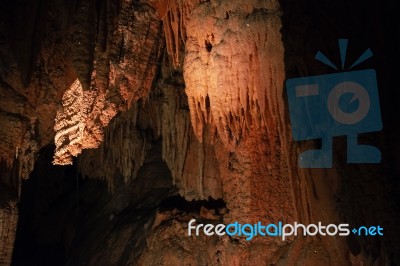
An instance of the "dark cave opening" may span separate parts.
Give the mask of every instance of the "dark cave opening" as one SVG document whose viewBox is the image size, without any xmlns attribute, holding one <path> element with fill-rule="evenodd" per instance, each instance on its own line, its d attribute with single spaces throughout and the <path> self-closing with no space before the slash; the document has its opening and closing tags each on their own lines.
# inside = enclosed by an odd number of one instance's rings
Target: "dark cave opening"
<svg viewBox="0 0 400 266">
<path fill-rule="evenodd" d="M 176 209 L 180 211 L 189 213 L 193 212 L 195 213 L 199 213 L 201 208 L 203 207 L 217 211 L 219 211 L 226 208 L 226 204 L 223 199 L 214 199 L 210 198 L 207 200 L 199 200 L 187 201 L 183 196 L 177 195 L 165 199 L 158 205 L 161 211 L 167 210 Z"/>
<path fill-rule="evenodd" d="M 58 208 L 64 199 L 69 195 L 76 199 L 77 187 L 77 182 L 85 182 L 81 179 L 76 179 L 77 173 L 76 167 L 72 166 L 52 166 L 51 161 L 54 150 L 54 146 L 50 145 L 41 150 L 33 172 L 31 174 L 29 179 L 22 181 L 22 185 L 20 203 L 20 213 L 17 230 L 15 246 L 13 256 L 13 265 L 61 265 L 65 263 L 66 255 L 66 248 L 61 235 L 60 231 L 64 230 L 63 225 L 54 224 L 61 221 L 55 220 L 53 225 L 51 219 L 51 214 L 54 208 Z M 77 215 L 77 201 L 71 206 L 73 210 L 67 210 L 70 214 Z M 45 221 L 50 224 L 50 228 L 42 227 Z M 47 234 L 40 234 L 45 232 Z"/>
</svg>

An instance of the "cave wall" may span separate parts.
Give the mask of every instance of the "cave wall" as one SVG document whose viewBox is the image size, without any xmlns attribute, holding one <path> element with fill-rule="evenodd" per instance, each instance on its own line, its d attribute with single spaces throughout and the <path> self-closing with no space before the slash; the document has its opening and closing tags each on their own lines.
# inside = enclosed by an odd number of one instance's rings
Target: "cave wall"
<svg viewBox="0 0 400 266">
<path fill-rule="evenodd" d="M 19 215 L 18 205 L 18 201 L 14 193 L 11 189 L 2 187 L 0 191 L 1 194 L 0 199 L 0 248 L 0 265 L 10 265 L 12 256 L 15 238 L 17 225 Z"/>
<path fill-rule="evenodd" d="M 122 189 L 135 191 L 146 185 L 142 172 L 148 157 L 156 147 L 170 172 L 172 185 L 185 200 L 223 199 L 228 211 L 218 213 L 213 219 L 227 223 L 234 221 L 253 223 L 258 221 L 273 222 L 331 223 L 382 224 L 393 233 L 382 240 L 343 238 L 294 238 L 284 242 L 278 239 L 258 238 L 250 243 L 240 239 L 205 237 L 188 239 L 184 229 L 191 215 L 202 218 L 201 212 L 154 211 L 147 216 L 151 225 L 140 245 L 143 253 L 128 259 L 146 265 L 158 262 L 162 264 L 184 262 L 190 264 L 253 265 L 262 260 L 267 264 L 333 265 L 385 263 L 396 259 L 396 217 L 392 219 L 390 214 L 397 213 L 398 173 L 395 150 L 397 131 L 395 119 L 390 116 L 397 94 L 390 86 L 395 83 L 393 76 L 399 33 L 389 4 L 304 1 L 110 1 L 44 1 L 36 4 L 21 0 L 2 3 L 0 46 L 0 134 L 1 182 L 21 194 L 21 180 L 29 178 L 39 151 L 49 143 L 55 143 L 54 164 L 67 165 L 75 162 L 78 171 L 84 178 L 105 180 L 109 192 L 117 197 Z M 352 47 L 373 48 L 376 59 L 368 65 L 380 72 L 379 87 L 383 102 L 384 132 L 363 137 L 363 141 L 375 143 L 386 154 L 381 165 L 349 166 L 344 163 L 345 139 L 335 139 L 335 164 L 333 169 L 301 169 L 297 167 L 297 153 L 318 143 L 294 143 L 291 137 L 284 82 L 287 78 L 328 73 L 327 69 L 314 62 L 313 55 L 323 47 L 330 58 L 336 58 L 337 38 L 350 38 Z M 118 252 L 104 255 L 111 264 L 122 263 L 129 239 L 118 240 L 123 232 L 110 230 L 106 235 L 110 240 L 103 246 L 96 246 L 93 235 L 87 239 L 71 236 L 78 247 L 92 249 L 86 254 L 69 250 L 70 264 L 82 259 L 94 265 L 104 250 L 118 244 Z M 1 209 L 6 217 L 1 236 L 8 239 L 0 249 L 4 262 L 9 264 L 17 217 L 15 202 Z M 115 212 L 120 212 L 136 201 L 126 200 Z M 136 228 L 127 226 L 129 238 L 137 238 Z M 103 224 L 96 232 L 109 227 Z"/>
<path fill-rule="evenodd" d="M 72 163 L 72 156 L 80 153 L 82 149 L 97 147 L 103 140 L 103 129 L 117 112 L 127 109 L 133 101 L 148 94 L 155 74 L 160 46 L 162 41 L 162 25 L 148 5 L 127 1 L 47 1 L 33 2 L 21 0 L 22 1 L 3 1 L 1 5 L 0 68 L 1 85 L 0 153 L 2 174 L 1 178 L 2 186 L 12 187 L 20 197 L 22 179 L 27 179 L 34 166 L 39 150 L 50 143 L 56 142 L 54 163 L 65 165 Z M 12 221 L 16 219 L 15 210 L 8 220 Z M 3 261 L 10 261 L 10 252 L 1 253 L 8 255 Z M 16 230 L 9 227 L 8 237 L 13 238 L 11 232 Z M 10 251 L 12 241 L 8 241 L 9 245 L 3 247 Z M 9 213 L 7 208 L 4 213 Z"/>
</svg>

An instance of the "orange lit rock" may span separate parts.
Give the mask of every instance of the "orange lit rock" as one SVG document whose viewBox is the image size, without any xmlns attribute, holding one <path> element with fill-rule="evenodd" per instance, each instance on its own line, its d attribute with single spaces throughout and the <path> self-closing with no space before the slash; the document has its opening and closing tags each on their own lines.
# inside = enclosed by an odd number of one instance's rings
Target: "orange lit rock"
<svg viewBox="0 0 400 266">
<path fill-rule="evenodd" d="M 81 153 L 82 149 L 97 148 L 103 139 L 103 129 L 115 115 L 117 111 L 114 104 L 108 104 L 105 100 L 105 95 L 95 91 L 83 90 L 80 82 L 77 79 L 65 93 L 62 101 L 63 109 L 57 113 L 55 129 L 56 134 L 55 138 L 56 148 L 54 159 L 54 164 L 64 165 L 67 164 L 72 164 L 72 157 Z"/>
<path fill-rule="evenodd" d="M 113 30 L 108 30 L 108 34 L 114 36 L 114 40 L 107 39 L 107 35 L 99 35 L 94 62 L 75 61 L 75 65 L 93 67 L 90 84 L 82 84 L 78 78 L 64 94 L 62 102 L 63 108 L 57 113 L 55 129 L 56 134 L 55 138 L 56 150 L 53 164 L 72 164 L 72 157 L 80 154 L 83 149 L 97 148 L 104 139 L 103 129 L 118 112 L 127 110 L 134 101 L 147 96 L 152 84 L 156 69 L 156 61 L 159 56 L 161 27 L 153 11 L 140 5 L 134 6 L 127 2 L 123 2 L 119 15 L 115 20 Z M 85 41 L 81 41 L 74 49 L 80 50 Z M 147 63 L 143 64 L 144 59 Z"/>
</svg>

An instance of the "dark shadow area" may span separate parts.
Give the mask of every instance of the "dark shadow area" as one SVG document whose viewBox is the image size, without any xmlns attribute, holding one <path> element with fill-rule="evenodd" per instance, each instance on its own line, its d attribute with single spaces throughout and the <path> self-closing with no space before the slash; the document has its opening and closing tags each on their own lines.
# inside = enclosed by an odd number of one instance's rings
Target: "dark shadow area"
<svg viewBox="0 0 400 266">
<path fill-rule="evenodd" d="M 200 200 L 188 201 L 181 196 L 177 195 L 178 196 L 173 196 L 162 201 L 159 206 L 161 212 L 162 211 L 171 210 L 176 209 L 180 211 L 190 213 L 190 212 L 199 213 L 201 208 L 204 207 L 210 210 L 211 209 L 217 211 L 221 209 L 226 208 L 226 203 L 221 199 L 214 199 L 210 198 L 209 200 Z"/>
<path fill-rule="evenodd" d="M 285 50 L 285 72 L 287 79 L 351 71 L 348 69 L 366 49 L 370 48 L 374 56 L 350 70 L 376 69 L 383 127 L 382 131 L 358 135 L 360 143 L 377 146 L 382 154 L 381 164 L 346 164 L 346 148 L 347 142 L 345 137 L 337 137 L 334 141 L 334 169 L 340 177 L 338 189 L 336 196 L 336 208 L 343 222 L 348 222 L 351 226 L 372 225 L 380 225 L 384 227 L 385 233 L 383 237 L 347 237 L 351 254 L 356 255 L 362 252 L 374 260 L 385 254 L 393 265 L 400 265 L 400 233 L 398 225 L 400 221 L 400 154 L 400 129 L 397 116 L 400 112 L 398 81 L 398 63 L 400 59 L 400 19 L 396 12 L 396 3 L 388 1 L 383 2 L 369 1 L 338 1 L 334 0 L 320 1 L 303 0 L 297 1 L 280 0 L 282 8 L 282 37 Z M 348 47 L 344 69 L 340 68 L 341 57 L 339 52 L 338 39 L 348 39 Z M 319 50 L 340 69 L 336 70 L 314 59 Z M 318 141 L 309 140 L 299 144 L 301 148 L 308 149 L 312 146 L 318 146 Z M 287 99 L 285 88 L 283 97 Z"/>
<path fill-rule="evenodd" d="M 147 230 L 143 230 L 144 225 L 153 222 L 156 209 L 162 200 L 174 194 L 175 190 L 172 186 L 169 170 L 161 158 L 161 143 L 157 143 L 149 152 L 147 158 L 136 179 L 128 184 L 124 184 L 121 178 L 117 178 L 115 193 L 110 194 L 105 181 L 83 178 L 79 175 L 75 166 L 53 166 L 51 162 L 55 146 L 48 146 L 42 149 L 29 180 L 23 182 L 19 221 L 13 257 L 13 265 L 84 265 L 86 259 L 91 259 L 100 253 L 109 252 L 109 240 L 129 228 L 130 235 L 128 244 L 120 248 L 124 249 L 120 259 L 121 263 L 131 257 L 133 253 L 140 255 L 145 245 L 145 240 L 151 227 Z"/>
<path fill-rule="evenodd" d="M 47 146 L 41 150 L 33 172 L 31 173 L 30 179 L 22 181 L 22 189 L 19 212 L 20 213 L 13 257 L 13 265 L 64 265 L 66 257 L 66 248 L 63 242 L 64 225 L 59 223 L 60 219 L 51 220 L 51 216 L 54 215 L 54 210 L 59 209 L 66 195 L 76 195 L 77 179 L 76 180 L 77 173 L 75 167 L 71 166 L 64 167 L 60 166 L 53 166 L 51 163 L 54 150 L 54 146 Z M 76 216 L 77 201 L 75 203 L 72 210 L 64 210 L 65 213 L 69 212 Z"/>
</svg>

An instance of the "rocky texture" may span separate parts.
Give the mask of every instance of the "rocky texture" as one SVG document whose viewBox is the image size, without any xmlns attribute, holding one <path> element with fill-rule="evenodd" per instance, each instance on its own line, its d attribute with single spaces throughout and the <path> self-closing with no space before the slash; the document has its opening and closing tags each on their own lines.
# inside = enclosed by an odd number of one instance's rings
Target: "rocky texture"
<svg viewBox="0 0 400 266">
<path fill-rule="evenodd" d="M 36 141 L 38 147 L 29 149 L 32 160 L 37 149 L 47 144 L 57 133 L 55 163 L 62 164 L 71 164 L 71 156 L 79 154 L 81 149 L 97 147 L 103 139 L 102 129 L 118 111 L 128 108 L 131 102 L 147 95 L 154 77 L 161 41 L 161 24 L 150 7 L 136 2 L 123 1 L 119 4 L 114 1 L 102 1 L 95 5 L 90 1 L 73 2 L 60 0 L 52 3 L 30 4 L 33 10 L 25 20 L 10 19 L 2 21 L 1 25 L 3 34 L 1 44 L 2 65 L 1 70 L 2 86 L 1 95 L 2 100 L 1 111 L 4 134 L 1 147 L 1 157 L 11 165 L 14 156 L 27 146 L 31 146 L 30 140 Z M 30 50 L 30 41 L 26 43 L 22 53 L 17 49 L 21 44 L 19 40 L 36 34 L 40 35 L 35 40 L 34 47 Z M 4 9 L 4 13 L 9 12 L 6 17 L 19 13 L 19 2 Z M 24 26 L 36 17 L 41 17 L 37 23 L 32 23 L 34 29 L 26 32 Z M 27 177 L 31 170 L 28 162 L 23 176 Z M 80 133 L 75 132 L 75 127 L 80 122 Z M 74 132 L 69 141 L 67 132 Z M 27 136 L 32 127 L 36 131 Z M 17 27 L 17 32 L 11 32 L 12 27 Z M 13 41 L 18 42 L 18 46 L 12 47 Z M 40 26 L 40 31 L 36 33 L 35 28 Z M 28 71 L 26 65 L 30 66 Z"/>
<path fill-rule="evenodd" d="M 103 133 L 102 128 L 114 117 L 117 112 L 115 105 L 106 103 L 105 95 L 97 91 L 92 91 L 88 90 L 84 91 L 80 82 L 77 79 L 65 93 L 62 101 L 63 109 L 57 113 L 56 122 L 54 129 L 56 133 L 55 137 L 56 149 L 54 163 L 59 165 L 72 164 L 72 156 L 76 156 L 81 153 L 82 149 L 97 148 L 103 139 Z M 95 123 L 92 121 L 99 121 Z"/>
<path fill-rule="evenodd" d="M 18 220 L 18 214 L 17 199 L 15 195 L 11 189 L 0 187 L 0 250 L 0 265 L 11 265 L 11 258 L 13 251 L 15 237 L 16 233 L 16 229 Z"/>
<path fill-rule="evenodd" d="M 78 159 L 78 168 L 83 175 L 92 178 L 97 178 L 106 180 L 110 191 L 114 190 L 116 179 L 121 175 L 125 183 L 135 179 L 140 168 L 143 164 L 146 154 L 152 146 L 153 135 L 147 136 L 145 132 L 137 128 L 137 117 L 138 103 L 133 103 L 131 109 L 115 117 L 105 130 L 105 138 L 97 150 L 86 150 Z"/>
<path fill-rule="evenodd" d="M 318 142 L 292 143 L 283 83 L 286 78 L 321 74 L 330 72 L 313 61 L 314 52 L 322 47 L 329 58 L 335 58 L 336 40 L 344 35 L 360 40 L 353 45 L 364 50 L 366 43 L 378 51 L 377 72 L 395 74 L 395 55 L 382 52 L 397 47 L 395 43 L 389 46 L 397 29 L 392 22 L 391 8 L 375 3 L 346 3 L 342 1 L 311 2 L 307 1 L 160 1 L 64 0 L 35 2 L 19 0 L 1 2 L 0 37 L 0 150 L 1 188 L 11 186 L 16 192 L 23 182 L 20 227 L 14 258 L 15 264 L 33 261 L 54 264 L 143 264 L 253 265 L 258 264 L 307 265 L 387 264 L 397 261 L 398 231 L 394 214 L 398 213 L 398 155 L 391 151 L 399 132 L 391 115 L 397 94 L 389 88 L 397 81 L 385 74 L 379 84 L 384 100 L 390 107 L 383 106 L 384 123 L 392 130 L 362 138 L 362 142 L 374 141 L 388 157 L 378 166 L 344 166 L 344 140 L 335 139 L 335 169 L 299 169 L 296 162 L 299 152 L 312 146 L 317 147 Z M 252 223 L 256 222 L 349 223 L 356 226 L 380 224 L 391 233 L 383 238 L 296 237 L 283 242 L 276 238 L 257 238 L 249 243 L 242 238 L 187 237 L 185 227 L 192 216 L 200 221 Z M 0 248 L 6 262 L 10 262 L 13 235 L 7 233 L 7 244 Z M 42 148 L 55 139 L 54 164 L 77 163 L 76 168 L 49 165 L 54 147 Z M 165 209 L 167 198 L 179 194 L 187 208 L 181 208 L 175 201 Z M 7 232 L 15 231 L 14 212 L 6 214 Z M 213 199 L 222 200 L 224 208 L 213 207 Z M 37 161 L 31 181 L 20 181 L 28 176 Z M 96 179 L 106 180 L 107 186 L 101 183 Z M 383 33 L 379 27 L 389 28 Z"/>
<path fill-rule="evenodd" d="M 245 209 L 251 209 L 250 205 L 257 204 L 257 198 L 262 196 L 250 192 L 265 191 L 263 185 L 251 190 L 252 184 L 261 184 L 263 180 L 269 180 L 264 169 L 271 170 L 276 177 L 282 178 L 288 166 L 285 159 L 286 149 L 286 137 L 284 113 L 276 114 L 283 106 L 282 90 L 283 78 L 283 53 L 280 34 L 280 24 L 277 2 L 261 3 L 222 2 L 198 3 L 194 1 L 183 2 L 179 1 L 169 1 L 169 10 L 163 18 L 166 33 L 167 49 L 175 66 L 180 62 L 179 55 L 176 51 L 179 44 L 184 43 L 186 52 L 183 67 L 185 91 L 188 98 L 192 126 L 199 142 L 193 140 L 187 132 L 187 124 L 179 122 L 163 134 L 164 138 L 172 133 L 173 142 L 169 145 L 171 137 L 166 137 L 165 159 L 176 164 L 182 161 L 173 157 L 177 154 L 185 154 L 185 160 L 198 157 L 192 163 L 192 168 L 199 165 L 200 175 L 180 174 L 182 166 L 169 168 L 179 170 L 178 175 L 173 175 L 177 180 L 184 179 L 180 186 L 186 187 L 182 193 L 187 197 L 192 198 L 185 191 L 189 191 L 193 183 L 188 183 L 192 179 L 200 182 L 196 187 L 202 186 L 204 177 L 201 171 L 211 169 L 212 161 L 218 160 L 218 173 L 213 173 L 215 179 L 221 179 L 225 197 L 235 194 L 241 199 L 231 205 L 237 206 L 247 201 Z M 172 118 L 163 121 L 173 121 L 183 115 L 173 110 L 168 110 L 167 115 Z M 197 145 L 198 155 L 187 153 L 186 146 Z M 265 157 L 265 163 L 252 165 L 257 156 Z M 241 176 L 258 176 L 259 180 L 241 180 Z M 189 136 L 189 144 L 181 143 L 182 136 Z M 202 159 L 203 154 L 208 155 L 215 154 L 215 159 Z M 282 183 L 282 193 L 285 187 L 290 187 L 288 180 Z M 158 13 L 163 13 L 163 5 L 154 5 L 160 9 Z M 249 194 L 243 195 L 237 194 L 241 189 Z M 200 23 L 205 26 L 206 31 L 197 27 Z M 288 218 L 292 207 L 286 206 Z M 265 134 L 256 134 L 257 129 Z M 199 194 L 199 198 L 210 196 Z M 286 191 L 281 196 L 287 198 Z M 238 213 L 246 213 L 241 208 Z M 254 213 L 261 211 L 257 209 Z"/>
<path fill-rule="evenodd" d="M 198 199 L 207 199 L 209 196 L 215 199 L 223 197 L 221 178 L 219 166 L 219 162 L 217 158 L 217 150 L 220 146 L 214 146 L 211 141 L 199 142 L 194 132 L 190 122 L 190 113 L 187 100 L 187 96 L 184 92 L 184 86 L 182 73 L 176 71 L 173 77 L 165 79 L 158 84 L 157 88 L 161 91 L 164 98 L 164 102 L 162 106 L 162 117 L 163 157 L 172 173 L 173 183 L 180 189 L 180 193 L 188 200 Z M 205 134 L 210 134 L 209 139 L 214 139 L 213 132 Z"/>
<path fill-rule="evenodd" d="M 205 199 L 209 197 L 218 198 L 222 197 L 221 185 L 219 179 L 219 171 L 214 148 L 211 143 L 199 143 L 190 124 L 190 116 L 187 103 L 187 99 L 183 91 L 183 79 L 181 73 L 175 72 L 172 77 L 160 80 L 149 96 L 148 100 L 132 103 L 130 110 L 120 114 L 105 128 L 105 139 L 98 149 L 85 151 L 78 159 L 78 167 L 83 175 L 93 178 L 106 179 L 112 192 L 116 176 L 122 175 L 125 183 L 135 179 L 147 153 L 152 146 L 152 141 L 162 140 L 162 155 L 172 173 L 173 182 L 181 190 L 181 194 L 190 199 Z M 210 164 L 214 167 L 205 167 Z"/>
<path fill-rule="evenodd" d="M 240 2 L 230 3 L 224 3 L 219 5 L 207 4 L 200 5 L 193 9 L 189 18 L 184 24 L 187 32 L 184 72 L 185 81 L 192 122 L 196 135 L 202 140 L 203 125 L 207 123 L 217 127 L 219 136 L 224 144 L 234 143 L 245 137 L 247 132 L 251 127 L 258 128 L 267 126 L 267 122 L 273 123 L 276 118 L 282 124 L 281 117 L 277 116 L 277 110 L 283 109 L 279 105 L 283 106 L 283 101 L 277 102 L 282 89 L 283 79 L 283 53 L 280 32 L 281 25 L 277 8 L 272 0 L 269 4 L 260 5 L 246 2 L 247 6 Z M 196 27 L 200 22 L 204 25 L 205 31 Z"/>
<path fill-rule="evenodd" d="M 130 107 L 131 102 L 147 95 L 154 78 L 161 41 L 162 30 L 161 24 L 150 7 L 136 2 L 124 1 L 120 3 L 113 1 L 67 1 L 45 1 L 34 3 L 22 0 L 11 3 L 7 1 L 1 3 L 0 40 L 0 88 L 1 103 L 0 110 L 0 158 L 7 164 L 8 170 L 14 165 L 19 165 L 19 175 L 13 175 L 14 180 L 7 180 L 7 183 L 18 187 L 21 179 L 26 179 L 32 170 L 38 150 L 55 139 L 57 146 L 54 160 L 56 164 L 72 164 L 72 157 L 80 153 L 83 148 L 97 148 L 103 139 L 103 128 L 118 111 L 125 110 Z"/>
<path fill-rule="evenodd" d="M 150 9 L 135 2 L 122 1 L 120 8 L 115 7 L 110 0 L 97 7 L 100 12 L 98 16 L 86 14 L 94 9 L 93 6 L 82 4 L 77 15 L 77 28 L 72 34 L 73 41 L 72 58 L 78 78 L 65 93 L 63 99 L 63 109 L 57 113 L 55 129 L 56 135 L 55 140 L 56 148 L 54 164 L 72 164 L 72 157 L 80 154 L 82 149 L 97 148 L 103 140 L 103 129 L 119 110 L 124 110 L 130 107 L 131 103 L 142 97 L 146 97 L 150 89 L 155 73 L 160 46 L 161 29 L 160 24 Z M 87 19 L 93 16 L 93 21 L 79 21 L 79 19 Z M 118 12 L 118 16 L 112 17 L 113 12 Z M 93 51 L 92 57 L 87 52 L 87 50 Z M 95 30 L 95 26 L 99 27 L 96 32 L 89 32 Z"/>
</svg>

